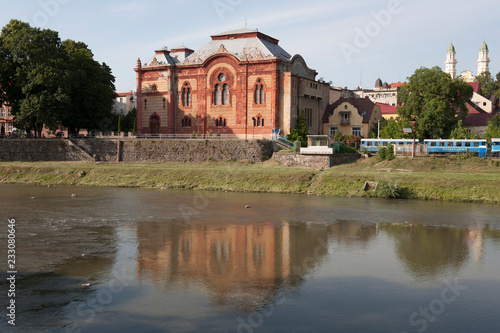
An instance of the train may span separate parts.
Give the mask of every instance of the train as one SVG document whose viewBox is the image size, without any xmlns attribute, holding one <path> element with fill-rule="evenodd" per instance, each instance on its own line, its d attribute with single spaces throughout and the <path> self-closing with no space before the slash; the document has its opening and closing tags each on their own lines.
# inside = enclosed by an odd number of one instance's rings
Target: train
<svg viewBox="0 0 500 333">
<path fill-rule="evenodd" d="M 379 146 L 386 147 L 392 144 L 396 147 L 396 150 L 401 148 L 405 148 L 410 149 L 413 144 L 413 139 L 361 139 L 361 149 L 365 148 L 364 149 L 370 153 L 374 153 L 378 152 Z M 419 144 L 419 140 L 417 138 L 414 143 Z"/>
<path fill-rule="evenodd" d="M 486 139 L 425 139 L 422 145 L 419 140 L 415 140 L 417 151 L 426 155 L 443 154 L 456 154 L 467 153 L 476 154 L 480 157 L 487 157 L 488 144 Z M 375 153 L 378 152 L 379 147 L 386 147 L 390 144 L 394 144 L 396 154 L 409 155 L 413 149 L 413 139 L 362 139 L 360 147 L 361 149 L 371 153 Z M 496 153 L 500 158 L 500 138 L 492 138 L 491 151 L 493 157 Z"/>
</svg>

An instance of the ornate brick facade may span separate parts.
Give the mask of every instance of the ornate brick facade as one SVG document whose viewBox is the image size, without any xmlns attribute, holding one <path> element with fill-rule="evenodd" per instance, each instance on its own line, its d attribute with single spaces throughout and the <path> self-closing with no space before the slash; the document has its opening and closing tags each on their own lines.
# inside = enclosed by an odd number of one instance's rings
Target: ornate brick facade
<svg viewBox="0 0 500 333">
<path fill-rule="evenodd" d="M 243 29 L 213 36 L 211 42 L 195 52 L 184 47 L 169 50 L 165 48 L 157 51 L 154 57 L 144 65 L 138 60 L 135 70 L 137 74 L 137 100 L 138 118 L 137 125 L 139 133 L 186 134 L 195 132 L 206 133 L 236 134 L 240 137 L 255 137 L 272 134 L 273 129 L 280 129 L 281 134 L 287 134 L 295 125 L 299 108 L 309 112 L 311 134 L 321 131 L 321 116 L 328 102 L 329 85 L 315 81 L 316 72 L 308 68 L 303 58 L 297 55 L 292 57 L 278 45 L 278 40 L 254 30 Z"/>
</svg>

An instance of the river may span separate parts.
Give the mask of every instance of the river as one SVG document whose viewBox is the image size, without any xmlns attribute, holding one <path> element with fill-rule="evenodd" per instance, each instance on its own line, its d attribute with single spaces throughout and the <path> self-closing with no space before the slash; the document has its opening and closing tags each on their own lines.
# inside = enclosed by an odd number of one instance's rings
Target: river
<svg viewBox="0 0 500 333">
<path fill-rule="evenodd" d="M 16 262 L 15 297 L 7 296 L 11 283 L 4 278 L 0 284 L 1 332 L 377 332 L 498 332 L 500 325 L 500 209 L 498 205 L 370 199 L 334 198 L 298 195 L 178 191 L 168 190 L 0 185 L 0 205 L 4 222 L 0 234 L 0 269 L 7 278 L 8 219 L 15 219 Z M 15 329 L 9 322 L 7 306 L 15 299 Z"/>
</svg>

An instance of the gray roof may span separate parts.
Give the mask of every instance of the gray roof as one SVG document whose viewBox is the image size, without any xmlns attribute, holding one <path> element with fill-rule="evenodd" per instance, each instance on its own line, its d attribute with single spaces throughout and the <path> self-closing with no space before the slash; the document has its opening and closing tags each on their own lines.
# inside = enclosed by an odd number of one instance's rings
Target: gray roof
<svg viewBox="0 0 500 333">
<path fill-rule="evenodd" d="M 266 40 L 258 35 L 254 37 L 227 39 L 217 39 L 213 40 L 195 52 L 186 59 L 182 64 L 199 64 L 204 62 L 220 50 L 226 51 L 235 56 L 240 60 L 255 60 L 278 59 L 289 61 L 292 57 L 289 53 L 280 47 L 279 45 Z M 251 33 L 258 32 L 255 30 L 245 28 L 243 29 L 235 30 L 212 36 L 217 37 L 228 35 Z"/>
<path fill-rule="evenodd" d="M 179 60 L 166 54 L 161 53 L 159 54 L 155 54 L 145 65 L 146 67 L 153 66 L 161 66 L 177 64 L 179 63 Z M 163 50 L 167 50 L 166 46 Z"/>
</svg>

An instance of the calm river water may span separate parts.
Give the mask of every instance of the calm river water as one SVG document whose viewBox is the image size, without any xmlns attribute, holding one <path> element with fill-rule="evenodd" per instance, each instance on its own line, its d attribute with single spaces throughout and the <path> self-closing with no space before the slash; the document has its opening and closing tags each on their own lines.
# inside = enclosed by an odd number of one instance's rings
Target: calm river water
<svg viewBox="0 0 500 333">
<path fill-rule="evenodd" d="M 1 275 L 7 273 L 7 219 L 16 219 L 16 331 L 6 320 L 9 284 L 4 277 L 0 283 L 1 322 L 0 331 L 37 332 L 409 332 L 500 332 L 500 206 L 491 205 L 364 199 L 329 198 L 297 195 L 258 194 L 99 188 L 45 187 L 1 185 L 0 205 L 3 221 L 0 233 Z"/>
</svg>

